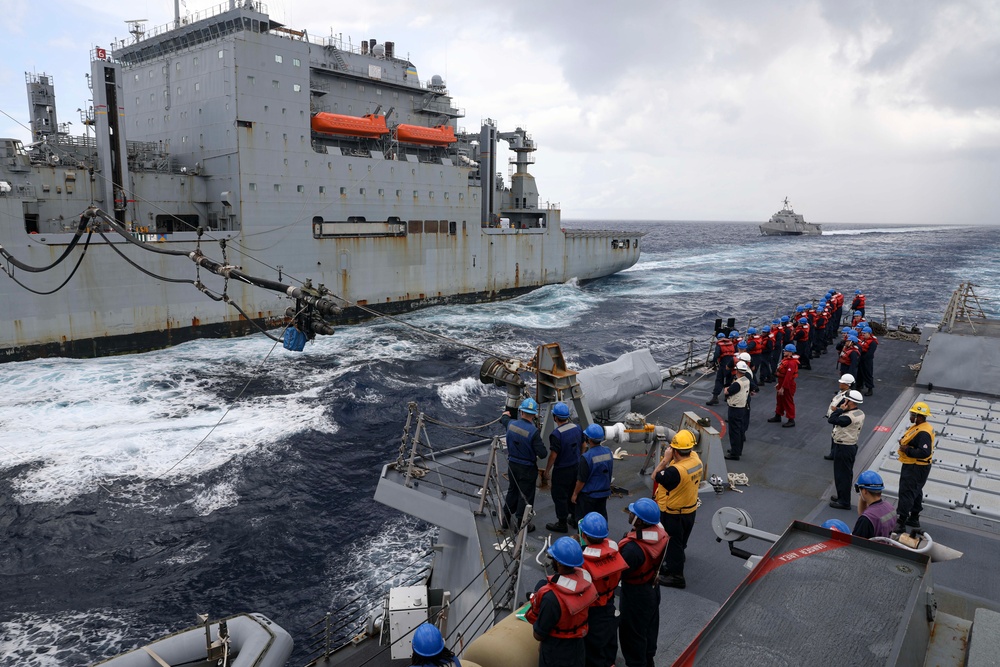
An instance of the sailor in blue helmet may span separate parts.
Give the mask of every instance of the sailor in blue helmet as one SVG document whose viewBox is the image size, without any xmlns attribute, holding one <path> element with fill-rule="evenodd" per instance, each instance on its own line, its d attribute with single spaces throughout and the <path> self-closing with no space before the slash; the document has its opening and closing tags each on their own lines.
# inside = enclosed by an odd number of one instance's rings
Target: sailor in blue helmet
<svg viewBox="0 0 1000 667">
<path fill-rule="evenodd" d="M 773 353 L 775 346 L 775 337 L 771 330 L 771 326 L 766 325 L 761 328 L 761 352 L 759 372 L 760 376 L 760 384 L 764 384 L 773 381 L 773 375 L 774 365 L 772 365 L 773 359 Z"/>
<path fill-rule="evenodd" d="M 621 587 L 619 629 L 619 645 L 626 667 L 651 667 L 654 663 L 658 637 L 659 621 L 660 588 L 657 584 L 658 572 L 665 553 L 668 537 L 660 522 L 660 511 L 656 502 L 649 498 L 640 498 L 628 506 L 631 529 L 619 543 L 619 551 L 629 567 L 623 573 Z"/>
<path fill-rule="evenodd" d="M 857 312 L 863 317 L 865 316 L 866 297 L 860 290 L 856 290 L 854 298 L 851 305 L 851 309 Z"/>
<path fill-rule="evenodd" d="M 580 534 L 583 539 L 584 568 L 589 572 L 599 598 L 590 606 L 588 620 L 589 628 L 585 639 L 586 667 L 612 667 L 617 659 L 618 647 L 617 633 L 618 625 L 615 603 L 615 593 L 627 564 L 621 556 L 616 542 L 608 538 L 609 531 L 607 521 L 599 513 L 593 512 L 584 516 L 579 523 Z"/>
<path fill-rule="evenodd" d="M 546 529 L 553 532 L 566 533 L 570 524 L 574 524 L 574 509 L 570 501 L 577 479 L 583 436 L 583 432 L 579 426 L 570 421 L 570 409 L 565 402 L 558 402 L 551 408 L 555 426 L 549 437 L 549 446 L 550 452 L 546 468 L 543 472 L 543 479 L 551 478 L 551 493 L 556 516 L 556 522 L 546 524 Z"/>
<path fill-rule="evenodd" d="M 770 375 L 769 382 L 775 381 L 774 373 L 782 356 L 782 349 L 784 345 L 784 339 L 783 328 L 780 319 L 772 320 L 771 331 L 771 336 L 773 339 L 773 345 L 770 354 Z"/>
<path fill-rule="evenodd" d="M 800 368 L 808 370 L 812 370 L 810 362 L 811 356 L 811 345 L 810 341 L 811 335 L 811 328 L 807 317 L 800 317 L 797 321 L 798 326 L 795 329 L 795 343 L 796 349 L 800 362 Z"/>
<path fill-rule="evenodd" d="M 425 622 L 416 628 L 412 637 L 412 652 L 411 666 L 460 667 L 461 663 L 451 650 L 446 648 L 444 640 L 440 631 L 437 627 L 430 623 Z"/>
<path fill-rule="evenodd" d="M 584 443 L 585 449 L 579 464 L 576 484 L 571 501 L 574 505 L 578 516 L 593 512 L 597 512 L 607 520 L 607 500 L 610 494 L 613 465 L 613 456 L 611 450 L 602 444 L 605 436 L 603 427 L 597 424 L 591 424 L 584 430 Z"/>
<path fill-rule="evenodd" d="M 828 519 L 821 524 L 821 527 L 833 531 L 849 534 L 851 531 L 849 526 L 844 521 L 837 519 Z"/>
<path fill-rule="evenodd" d="M 855 334 L 852 332 L 847 335 L 847 339 L 837 346 L 840 351 L 838 359 L 839 367 L 839 371 L 843 374 L 849 374 L 857 378 L 859 373 L 860 355 L 859 340 Z"/>
<path fill-rule="evenodd" d="M 890 537 L 897 520 L 896 509 L 887 501 L 882 498 L 884 487 L 883 479 L 876 471 L 866 470 L 859 475 L 855 484 L 855 489 L 859 496 L 858 508 L 859 514 L 852 533 L 862 538 L 883 537 Z"/>
<path fill-rule="evenodd" d="M 503 509 L 502 527 L 518 527 L 525 509 L 527 505 L 534 505 L 535 492 L 538 475 L 537 459 L 544 459 L 548 453 L 533 419 L 538 413 L 538 403 L 530 397 L 523 400 L 518 409 L 518 418 L 514 420 L 509 412 L 504 412 L 500 420 L 507 430 L 506 435 L 509 481 Z M 535 529 L 533 524 L 529 523 L 526 531 L 531 532 Z"/>
<path fill-rule="evenodd" d="M 782 331 L 782 338 L 781 347 L 783 348 L 789 344 L 794 343 L 794 324 L 789 316 L 786 315 L 781 317 Z M 779 357 L 779 364 L 781 359 Z"/>
<path fill-rule="evenodd" d="M 859 363 L 859 367 L 858 388 L 867 396 L 872 396 L 874 387 L 874 358 L 878 345 L 878 339 L 873 335 L 873 331 L 871 327 L 865 325 L 860 332 L 858 345 L 860 354 Z"/>
<path fill-rule="evenodd" d="M 549 546 L 547 550 L 555 574 L 540 582 L 531 599 L 531 605 L 524 618 L 532 625 L 534 639 L 540 641 L 538 667 L 583 667 L 585 662 L 584 638 L 588 631 L 589 608 L 599 597 L 589 572 L 583 568 L 584 560 L 581 545 L 571 537 L 561 537 Z"/>
</svg>

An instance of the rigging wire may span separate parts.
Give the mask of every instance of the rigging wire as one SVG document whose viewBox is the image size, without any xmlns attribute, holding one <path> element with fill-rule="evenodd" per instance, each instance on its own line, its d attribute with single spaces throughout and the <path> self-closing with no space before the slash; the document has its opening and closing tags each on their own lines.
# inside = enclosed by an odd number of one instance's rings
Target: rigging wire
<svg viewBox="0 0 1000 667">
<path fill-rule="evenodd" d="M 186 459 L 204 444 L 212 434 L 222 423 L 228 415 L 235 407 L 252 382 L 256 379 L 263 366 L 269 358 L 276 348 L 281 339 L 279 337 L 268 351 L 251 374 L 251 376 L 244 385 L 236 397 L 232 400 L 224 413 L 199 442 L 173 465 L 165 471 L 151 480 L 154 481 L 160 480 L 180 465 Z"/>
</svg>

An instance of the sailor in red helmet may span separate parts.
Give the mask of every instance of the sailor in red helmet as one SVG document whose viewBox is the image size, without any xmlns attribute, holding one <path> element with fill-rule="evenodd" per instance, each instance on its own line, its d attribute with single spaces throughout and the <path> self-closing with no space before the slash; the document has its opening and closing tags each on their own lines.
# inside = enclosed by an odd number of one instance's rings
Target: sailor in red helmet
<svg viewBox="0 0 1000 667">
<path fill-rule="evenodd" d="M 652 667 L 657 645 L 659 622 L 660 589 L 657 582 L 658 572 L 665 553 L 668 537 L 660 523 L 660 511 L 656 502 L 650 498 L 640 498 L 628 506 L 629 520 L 632 528 L 619 543 L 620 552 L 629 567 L 623 574 L 621 588 L 619 636 L 620 648 L 626 667 Z"/>
<path fill-rule="evenodd" d="M 533 624 L 533 636 L 540 642 L 538 667 L 583 667 L 585 659 L 584 637 L 587 633 L 589 608 L 598 598 L 598 593 L 587 570 L 583 568 L 584 558 L 580 544 L 571 537 L 561 537 L 547 548 L 555 573 L 539 585 L 531 599 L 531 605 L 525 617 L 527 621 Z"/>
<path fill-rule="evenodd" d="M 609 531 L 606 519 L 597 512 L 591 512 L 580 520 L 578 526 L 585 543 L 583 547 L 584 567 L 590 574 L 598 595 L 597 600 L 589 607 L 589 629 L 585 637 L 586 667 L 612 667 L 617 659 L 618 645 L 617 636 L 618 622 L 614 600 L 614 594 L 627 564 L 621 556 L 616 542 L 608 538 Z"/>
<path fill-rule="evenodd" d="M 780 423 L 783 415 L 788 417 L 787 421 L 782 427 L 795 427 L 795 412 L 794 397 L 799 366 L 799 359 L 794 345 L 789 344 L 784 347 L 783 357 L 776 371 L 776 402 L 775 415 L 766 421 L 774 423 Z"/>
</svg>

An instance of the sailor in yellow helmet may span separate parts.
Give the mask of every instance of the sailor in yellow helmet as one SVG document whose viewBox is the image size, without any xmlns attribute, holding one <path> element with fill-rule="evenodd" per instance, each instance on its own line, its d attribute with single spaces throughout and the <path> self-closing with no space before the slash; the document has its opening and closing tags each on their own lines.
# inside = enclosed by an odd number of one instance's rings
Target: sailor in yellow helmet
<svg viewBox="0 0 1000 667">
<path fill-rule="evenodd" d="M 669 537 L 659 579 L 661 585 L 677 588 L 685 588 L 686 584 L 684 577 L 685 549 L 694 524 L 698 498 L 698 487 L 704 475 L 704 469 L 700 457 L 692 450 L 696 443 L 696 435 L 687 429 L 678 431 L 671 441 L 669 449 L 653 471 L 652 477 L 656 483 L 654 497 L 660 509 L 661 523 Z"/>
<path fill-rule="evenodd" d="M 935 436 L 932 426 L 926 422 L 931 413 L 928 405 L 924 402 L 916 402 L 909 411 L 911 425 L 899 440 L 898 459 L 902 465 L 899 486 L 896 532 L 903 532 L 907 527 L 920 529 L 919 516 L 922 509 L 922 490 L 928 478 L 931 466 Z"/>
</svg>

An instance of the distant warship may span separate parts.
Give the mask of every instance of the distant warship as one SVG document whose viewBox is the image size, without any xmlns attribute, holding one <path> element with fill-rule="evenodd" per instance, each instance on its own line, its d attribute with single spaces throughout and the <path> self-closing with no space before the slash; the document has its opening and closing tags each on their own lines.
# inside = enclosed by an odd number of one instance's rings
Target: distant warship
<svg viewBox="0 0 1000 667">
<path fill-rule="evenodd" d="M 273 21 L 260 1 L 233 1 L 150 30 L 140 21 L 130 22 L 132 39 L 90 52 L 93 107 L 86 118 L 87 136 L 73 137 L 58 122 L 52 76 L 27 74 L 32 142 L 0 137 L 0 255 L 5 276 L 0 278 L 0 361 L 54 355 L 87 357 L 147 350 L 205 336 L 232 336 L 290 322 L 310 336 L 331 331 L 334 324 L 451 301 L 478 302 L 513 296 L 547 284 L 599 278 L 632 266 L 639 258 L 641 233 L 561 229 L 559 204 L 541 202 L 531 173 L 536 143 L 522 127 L 502 132 L 491 119 L 471 133 L 457 125 L 465 111 L 456 107 L 440 75 L 422 83 L 413 62 L 398 56 L 393 42 L 349 44 L 339 37 L 318 38 Z M 509 180 L 498 172 L 498 140 L 510 145 Z"/>
<path fill-rule="evenodd" d="M 801 214 L 796 214 L 791 207 L 787 196 L 783 203 L 783 208 L 772 216 L 769 221 L 759 226 L 761 235 L 770 236 L 793 235 L 822 235 L 822 230 L 819 224 L 806 222 Z"/>
</svg>

